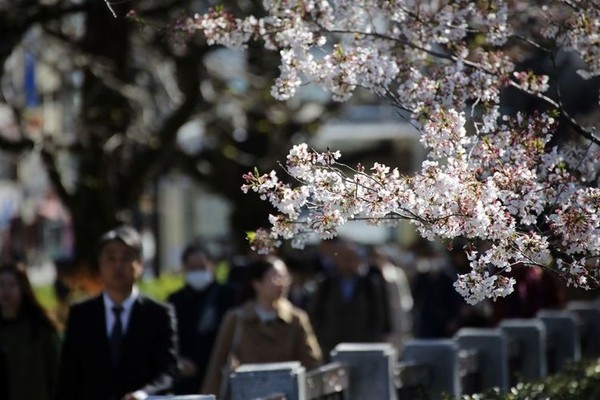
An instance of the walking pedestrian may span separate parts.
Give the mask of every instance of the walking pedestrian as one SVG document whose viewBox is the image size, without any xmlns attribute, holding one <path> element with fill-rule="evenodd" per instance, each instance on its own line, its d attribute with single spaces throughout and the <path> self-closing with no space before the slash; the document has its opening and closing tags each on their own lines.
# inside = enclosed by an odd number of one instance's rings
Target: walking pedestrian
<svg viewBox="0 0 600 400">
<path fill-rule="evenodd" d="M 197 393 L 200 384 L 203 380 L 221 321 L 226 312 L 233 306 L 233 292 L 227 286 L 217 283 L 214 278 L 214 271 L 215 263 L 209 252 L 199 244 L 189 244 L 182 253 L 182 264 L 185 280 L 185 286 L 172 294 L 168 298 L 168 302 L 174 306 L 176 314 L 179 349 L 179 368 L 180 376 L 176 383 L 174 393 L 179 394 Z"/>
<path fill-rule="evenodd" d="M 0 266 L 0 398 L 7 400 L 50 400 L 55 387 L 56 379 L 56 370 L 58 362 L 59 342 L 57 327 L 55 322 L 37 300 L 23 265 L 11 264 Z"/>
<path fill-rule="evenodd" d="M 216 345 L 212 353 L 207 376 L 204 382 L 202 393 L 219 395 L 219 399 L 226 399 L 228 387 L 227 379 L 230 372 L 241 364 L 254 363 L 266 363 L 290 361 L 299 361 L 308 369 L 316 368 L 321 362 L 322 355 L 307 314 L 302 310 L 292 305 L 285 297 L 290 284 L 290 275 L 284 262 L 280 258 L 270 257 L 262 260 L 257 260 L 248 265 L 251 285 L 255 297 L 243 305 L 228 312 L 219 331 Z"/>
<path fill-rule="evenodd" d="M 316 289 L 309 302 L 309 315 L 314 326 L 317 337 L 325 355 L 328 356 L 337 344 L 345 342 L 384 342 L 391 332 L 390 313 L 390 306 L 385 283 L 381 271 L 369 265 L 366 251 L 359 244 L 343 238 L 337 238 L 332 242 L 333 250 L 333 269 L 318 282 Z"/>
<path fill-rule="evenodd" d="M 143 271 L 141 236 L 134 228 L 122 226 L 108 232 L 101 237 L 99 245 L 98 267 L 104 288 L 101 294 L 71 307 L 69 314 L 61 357 L 60 370 L 56 400 L 140 400 L 152 394 L 162 393 L 170 390 L 177 372 L 176 336 L 174 312 L 170 306 L 155 301 L 141 294 L 135 284 Z"/>
</svg>

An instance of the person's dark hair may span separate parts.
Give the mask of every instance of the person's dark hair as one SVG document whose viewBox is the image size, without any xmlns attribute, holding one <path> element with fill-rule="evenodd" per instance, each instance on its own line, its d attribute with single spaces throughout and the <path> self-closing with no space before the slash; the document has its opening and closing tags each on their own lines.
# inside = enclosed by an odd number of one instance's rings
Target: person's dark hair
<svg viewBox="0 0 600 400">
<path fill-rule="evenodd" d="M 297 275 L 308 276 L 314 274 L 315 270 L 314 265 L 310 261 L 309 257 L 303 257 L 299 255 L 288 255 L 282 257 L 282 259 L 286 265 L 290 273 Z"/>
<path fill-rule="evenodd" d="M 196 254 L 204 256 L 208 260 L 212 261 L 213 259 L 206 247 L 199 243 L 191 243 L 186 246 L 183 251 L 181 257 L 181 263 L 184 264 L 186 263 L 189 257 Z"/>
<path fill-rule="evenodd" d="M 97 250 L 98 256 L 106 244 L 113 241 L 119 241 L 132 248 L 136 253 L 140 260 L 143 255 L 142 239 L 140 234 L 135 228 L 126 225 L 122 225 L 103 234 L 99 241 Z"/>
<path fill-rule="evenodd" d="M 0 264 L 0 275 L 5 274 L 12 274 L 16 279 L 21 292 L 22 302 L 20 312 L 21 315 L 25 315 L 30 316 L 34 325 L 32 331 L 33 336 L 40 332 L 40 328 L 47 328 L 57 332 L 58 324 L 48 313 L 46 309 L 42 306 L 36 297 L 24 266 L 25 265 L 13 263 Z"/>
<path fill-rule="evenodd" d="M 256 298 L 256 294 L 252 284 L 254 282 L 259 281 L 264 278 L 268 271 L 274 267 L 274 259 L 270 257 L 265 257 L 252 260 L 242 267 L 246 269 L 245 274 L 245 281 L 240 291 L 240 298 L 239 302 L 242 303 Z"/>
<path fill-rule="evenodd" d="M 270 269 L 274 268 L 274 260 L 265 258 L 266 259 L 261 259 L 255 260 L 248 265 L 249 271 L 248 277 L 250 282 L 258 281 L 262 279 Z"/>
</svg>

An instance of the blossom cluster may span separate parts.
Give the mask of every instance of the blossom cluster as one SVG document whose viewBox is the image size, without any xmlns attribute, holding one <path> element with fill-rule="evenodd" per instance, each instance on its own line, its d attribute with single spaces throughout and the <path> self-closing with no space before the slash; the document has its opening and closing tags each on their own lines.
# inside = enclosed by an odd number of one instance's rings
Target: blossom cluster
<svg viewBox="0 0 600 400">
<path fill-rule="evenodd" d="M 552 268 L 574 286 L 589 287 L 597 283 L 600 254 L 600 138 L 594 130 L 583 127 L 546 95 L 551 85 L 550 77 L 517 68 L 520 55 L 544 50 L 551 59 L 562 49 L 578 55 L 582 63 L 580 75 L 586 78 L 600 75 L 600 9 L 593 0 L 549 1 L 542 7 L 530 7 L 527 1 L 495 1 L 329 0 L 264 0 L 266 16 L 237 18 L 220 9 L 195 18 L 189 25 L 203 32 L 210 43 L 242 48 L 248 40 L 258 40 L 281 55 L 280 74 L 271 90 L 274 97 L 283 100 L 293 97 L 299 87 L 309 82 L 330 91 L 334 100 L 347 101 L 359 87 L 390 100 L 393 105 L 408 112 L 429 152 L 419 171 L 407 177 L 396 169 L 377 163 L 370 167 L 344 165 L 339 152 L 316 152 L 303 143 L 291 149 L 284 167 L 288 180 L 282 181 L 274 170 L 266 175 L 256 170 L 245 175 L 242 190 L 255 192 L 273 205 L 277 213 L 270 216 L 271 230 L 259 230 L 251 239 L 252 245 L 265 251 L 287 239 L 300 248 L 310 235 L 326 239 L 336 236 L 338 227 L 355 219 L 387 224 L 402 219 L 411 221 L 423 237 L 450 241 L 458 237 L 486 245 L 469 251 L 470 272 L 457 276 L 455 287 L 470 304 L 511 294 L 515 282 L 509 273 L 515 264 Z M 543 113 L 508 113 L 500 104 L 500 94 L 509 86 L 540 99 L 557 109 Z M 567 126 L 580 135 L 573 139 L 559 139 Z"/>
</svg>

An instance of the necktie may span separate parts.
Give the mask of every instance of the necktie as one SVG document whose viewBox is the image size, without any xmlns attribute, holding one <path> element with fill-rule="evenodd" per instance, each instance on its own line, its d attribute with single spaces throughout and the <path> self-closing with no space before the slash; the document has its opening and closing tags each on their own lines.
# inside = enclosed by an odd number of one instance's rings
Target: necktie
<svg viewBox="0 0 600 400">
<path fill-rule="evenodd" d="M 111 357 L 113 365 L 117 365 L 121 354 L 123 338 L 123 328 L 121 318 L 121 314 L 124 309 L 120 306 L 113 306 L 112 309 L 115 318 L 115 322 L 109 339 L 110 345 Z"/>
</svg>

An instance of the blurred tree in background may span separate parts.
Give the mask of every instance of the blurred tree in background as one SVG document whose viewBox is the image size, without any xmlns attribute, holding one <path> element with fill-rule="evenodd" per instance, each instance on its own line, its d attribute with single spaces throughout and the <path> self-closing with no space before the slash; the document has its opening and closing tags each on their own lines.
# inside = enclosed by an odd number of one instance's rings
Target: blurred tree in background
<svg viewBox="0 0 600 400">
<path fill-rule="evenodd" d="M 268 213 L 261 201 L 243 196 L 240 190 L 241 176 L 251 166 L 272 164 L 288 151 L 290 140 L 295 134 L 312 132 L 334 107 L 329 103 L 308 99 L 277 103 L 269 93 L 271 82 L 278 73 L 278 56 L 257 46 L 241 54 L 206 44 L 202 36 L 177 33 L 173 21 L 207 9 L 207 2 L 187 0 L 94 1 L 88 0 L 0 0 L 0 109 L 0 149 L 14 160 L 36 153 L 54 191 L 70 214 L 74 241 L 73 263 L 78 271 L 93 266 L 96 240 L 101 233 L 121 222 L 131 222 L 141 196 L 150 189 L 161 174 L 177 169 L 207 184 L 213 190 L 226 196 L 233 203 L 232 226 L 238 246 L 244 241 L 244 231 L 257 228 Z M 42 103 L 56 105 L 63 121 L 55 131 L 45 118 L 41 123 L 30 116 Z M 35 60 L 39 84 L 27 93 L 27 67 L 15 61 L 17 53 Z M 260 13 L 253 1 L 229 0 L 226 7 L 250 14 Z M 42 66 L 46 75 L 38 74 Z"/>
</svg>

